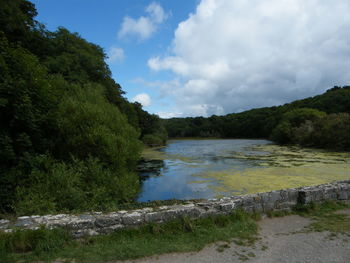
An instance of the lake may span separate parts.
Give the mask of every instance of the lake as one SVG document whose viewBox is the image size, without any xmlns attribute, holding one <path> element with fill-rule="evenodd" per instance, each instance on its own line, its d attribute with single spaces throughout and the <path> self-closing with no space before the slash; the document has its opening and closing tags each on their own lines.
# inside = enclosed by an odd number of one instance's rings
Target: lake
<svg viewBox="0 0 350 263">
<path fill-rule="evenodd" d="M 294 187 L 319 184 L 339 180 L 350 179 L 350 153 L 336 152 L 296 147 L 278 146 L 267 140 L 218 139 L 216 140 L 170 140 L 167 146 L 159 149 L 146 149 L 143 154 L 144 161 L 139 166 L 139 173 L 142 178 L 142 189 L 138 198 L 138 202 L 172 199 L 204 199 L 268 191 Z"/>
</svg>

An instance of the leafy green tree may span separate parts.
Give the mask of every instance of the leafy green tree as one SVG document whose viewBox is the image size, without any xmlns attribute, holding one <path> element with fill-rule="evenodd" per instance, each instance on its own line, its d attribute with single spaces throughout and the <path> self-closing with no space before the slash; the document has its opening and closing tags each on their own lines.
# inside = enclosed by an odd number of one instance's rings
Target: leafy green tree
<svg viewBox="0 0 350 263">
<path fill-rule="evenodd" d="M 4 209 L 10 205 L 10 200 L 14 195 L 15 188 L 21 181 L 22 177 L 11 177 L 8 170 L 22 162 L 30 162 L 31 156 L 39 153 L 43 153 L 51 149 L 53 145 L 51 137 L 53 133 L 52 129 L 55 125 L 55 121 L 53 112 L 58 103 L 57 94 L 58 90 L 54 90 L 50 82 L 50 79 L 45 68 L 41 66 L 37 58 L 24 49 L 18 46 L 12 47 L 8 42 L 4 36 L 0 34 L 0 70 L 2 73 L 0 76 L 0 153 L 1 160 L 0 165 L 0 209 Z"/>
<path fill-rule="evenodd" d="M 0 0 L 0 128 L 0 212 L 15 211 L 20 214 L 30 213 L 67 211 L 89 209 L 102 209 L 115 206 L 119 202 L 129 201 L 136 197 L 139 187 L 139 178 L 134 171 L 140 155 L 141 145 L 140 137 L 149 131 L 155 135 L 166 133 L 159 118 L 149 114 L 125 99 L 121 87 L 112 79 L 110 70 L 105 62 L 106 56 L 102 48 L 83 39 L 77 34 L 60 27 L 55 33 L 49 31 L 41 24 L 34 20 L 37 13 L 33 4 L 26 0 Z M 157 127 L 153 128 L 147 123 L 148 118 Z"/>
<path fill-rule="evenodd" d="M 314 138 L 313 139 L 313 145 L 318 147 L 339 149 L 349 151 L 350 149 L 350 115 L 347 113 L 340 113 L 336 114 L 331 114 L 315 122 L 315 128 L 313 134 Z"/>
<path fill-rule="evenodd" d="M 282 121 L 285 113 L 302 108 L 308 108 L 322 111 L 328 114 L 345 112 L 350 113 L 350 86 L 334 87 L 323 94 L 317 96 L 295 101 L 278 107 L 270 107 L 255 109 L 239 113 L 228 114 L 224 116 L 215 116 L 207 118 L 175 118 L 164 120 L 165 126 L 170 137 L 190 137 L 211 136 L 227 138 L 267 138 L 271 137 L 273 131 Z M 292 126 L 301 126 L 298 134 L 301 136 L 303 128 L 306 132 L 312 126 L 298 123 L 297 117 L 293 122 Z M 285 131 L 281 135 L 279 140 L 285 141 L 286 144 L 288 140 L 284 135 L 288 135 L 288 130 L 285 124 L 278 129 Z M 303 115 L 298 116 L 303 121 Z M 306 137 L 299 140 L 308 140 Z"/>
<path fill-rule="evenodd" d="M 150 114 L 142 109 L 142 105 L 137 102 L 133 103 L 134 109 L 137 115 L 138 123 L 141 133 L 141 140 L 147 145 L 152 146 L 156 146 L 163 145 L 166 143 L 168 136 L 167 132 L 161 120 L 158 116 L 154 114 Z"/>
<path fill-rule="evenodd" d="M 80 159 L 85 159 L 91 156 L 96 156 L 104 163 L 109 166 L 114 166 L 119 169 L 122 174 L 125 168 L 132 168 L 139 157 L 140 149 L 140 144 L 138 140 L 138 133 L 128 122 L 125 116 L 121 114 L 117 107 L 111 104 L 105 99 L 103 86 L 96 84 L 87 84 L 82 87 L 76 85 L 62 100 L 58 110 L 57 119 L 60 137 L 60 141 L 55 152 L 59 152 L 62 160 L 68 153 Z"/>
<path fill-rule="evenodd" d="M 45 65 L 49 70 L 50 73 L 57 74 L 61 74 L 67 81 L 79 83 L 91 82 L 95 82 L 103 84 L 104 81 L 109 78 L 111 74 L 109 69 L 104 60 L 105 58 L 105 54 L 102 48 L 83 39 L 76 33 L 72 33 L 60 26 L 56 32 L 50 33 L 49 40 L 47 43 L 47 55 L 42 60 Z"/>
<path fill-rule="evenodd" d="M 26 185 L 20 185 L 16 191 L 16 203 L 14 207 L 17 214 L 21 215 L 36 214 L 38 213 L 43 214 L 60 212 L 79 211 L 89 211 L 93 210 L 98 211 L 109 209 L 116 209 L 118 203 L 132 199 L 138 190 L 135 186 L 135 177 L 130 177 L 126 178 L 117 173 L 115 169 L 104 166 L 97 158 L 90 157 L 85 160 L 72 159 L 72 162 L 60 162 L 46 155 L 42 155 L 37 157 L 33 168 L 29 176 L 31 181 Z"/>
<path fill-rule="evenodd" d="M 10 42 L 19 42 L 27 46 L 32 38 L 32 32 L 38 24 L 34 19 L 37 14 L 34 4 L 28 1 L 18 0 L 0 0 L 0 29 L 6 36 Z"/>
<path fill-rule="evenodd" d="M 291 143 L 296 143 L 303 144 L 310 141 L 309 137 L 310 137 L 314 129 L 313 122 L 322 118 L 326 116 L 326 113 L 313 109 L 301 108 L 292 110 L 284 114 L 280 123 L 273 131 L 271 137 L 276 142 L 284 144 Z"/>
</svg>

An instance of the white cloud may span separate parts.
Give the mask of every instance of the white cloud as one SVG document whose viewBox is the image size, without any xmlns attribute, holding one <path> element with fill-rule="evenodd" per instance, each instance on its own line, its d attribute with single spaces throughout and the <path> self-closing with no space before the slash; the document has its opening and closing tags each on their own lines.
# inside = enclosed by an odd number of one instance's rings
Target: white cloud
<svg viewBox="0 0 350 263">
<path fill-rule="evenodd" d="M 163 22 L 168 18 L 168 14 L 165 13 L 163 9 L 158 3 L 153 2 L 146 8 L 146 12 L 150 15 L 151 18 L 154 22 L 155 23 L 159 24 Z"/>
<path fill-rule="evenodd" d="M 176 95 L 177 89 L 183 84 L 177 79 L 175 79 L 167 81 L 147 81 L 142 78 L 136 78 L 131 81 L 134 83 L 141 84 L 141 85 L 149 87 L 158 89 L 159 95 L 158 99 L 161 99 L 172 94 L 175 95 Z"/>
<path fill-rule="evenodd" d="M 147 94 L 145 93 L 141 93 L 137 95 L 130 100 L 134 102 L 139 102 L 142 106 L 146 107 L 151 105 L 152 102 L 150 96 Z"/>
<path fill-rule="evenodd" d="M 116 47 L 112 47 L 109 49 L 107 63 L 112 63 L 119 62 L 119 63 L 123 61 L 125 57 L 124 50 L 121 48 Z"/>
<path fill-rule="evenodd" d="M 157 30 L 159 25 L 165 21 L 168 17 L 168 15 L 158 3 L 153 2 L 148 6 L 147 6 L 145 10 L 147 14 L 146 16 L 142 16 L 136 19 L 128 16 L 124 17 L 121 27 L 118 33 L 118 38 L 123 38 L 127 36 L 134 36 L 140 39 L 140 40 L 144 40 L 150 38 Z"/>
<path fill-rule="evenodd" d="M 184 114 L 181 112 L 161 112 L 163 111 L 155 113 L 161 118 L 166 119 L 178 117 L 180 117 Z"/>
<path fill-rule="evenodd" d="M 122 26 L 118 34 L 118 38 L 122 38 L 128 35 L 134 35 L 138 37 L 142 40 L 149 38 L 155 31 L 156 29 L 155 25 L 153 24 L 149 18 L 145 17 L 141 17 L 138 19 L 134 19 L 129 17 L 125 17 L 123 21 Z"/>
<path fill-rule="evenodd" d="M 178 25 L 171 47 L 171 54 L 164 57 L 156 56 L 149 59 L 148 66 L 155 71 L 169 70 L 174 73 L 178 82 L 171 88 L 164 89 L 167 95 L 176 99 L 178 105 L 174 112 L 183 112 L 183 115 L 203 115 L 220 114 L 240 111 L 255 107 L 270 106 L 317 94 L 334 85 L 344 85 L 350 83 L 350 15 L 350 2 L 346 0 L 325 1 L 321 0 L 234 0 L 202 0 L 198 5 L 195 13 Z"/>
</svg>

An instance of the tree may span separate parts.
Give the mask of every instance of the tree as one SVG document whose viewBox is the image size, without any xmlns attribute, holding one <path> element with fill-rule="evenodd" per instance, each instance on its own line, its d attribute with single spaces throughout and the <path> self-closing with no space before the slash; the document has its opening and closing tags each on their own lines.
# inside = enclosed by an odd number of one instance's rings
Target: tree
<svg viewBox="0 0 350 263">
<path fill-rule="evenodd" d="M 310 137 L 314 129 L 313 124 L 315 121 L 320 119 L 326 116 L 326 113 L 314 109 L 302 108 L 292 110 L 284 114 L 281 121 L 273 131 L 270 139 L 282 144 L 295 143 L 304 144 L 311 141 Z"/>
</svg>

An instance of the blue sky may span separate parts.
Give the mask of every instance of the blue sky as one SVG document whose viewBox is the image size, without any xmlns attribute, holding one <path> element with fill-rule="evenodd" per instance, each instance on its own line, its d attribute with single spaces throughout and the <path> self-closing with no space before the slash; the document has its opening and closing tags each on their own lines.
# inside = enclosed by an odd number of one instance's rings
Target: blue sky
<svg viewBox="0 0 350 263">
<path fill-rule="evenodd" d="M 153 56 L 164 55 L 168 53 L 169 47 L 174 36 L 174 32 L 180 22 L 187 19 L 190 13 L 194 12 L 198 1 L 196 0 L 178 0 L 174 1 L 162 0 L 156 2 L 143 0 L 106 0 L 102 1 L 94 0 L 32 0 L 36 7 L 38 12 L 37 20 L 45 24 L 48 29 L 54 31 L 57 27 L 62 26 L 73 32 L 77 32 L 84 38 L 90 42 L 100 45 L 108 53 L 114 48 L 123 50 L 123 57 L 112 62 L 107 60 L 114 78 L 120 85 L 126 93 L 126 97 L 131 100 L 139 94 L 145 93 L 149 95 L 151 100 L 150 105 L 143 108 L 153 113 L 164 111 L 172 105 L 171 99 L 165 98 L 159 98 L 158 88 L 147 84 L 172 78 L 172 72 L 153 72 L 147 65 L 148 60 Z M 119 38 L 117 33 L 121 30 L 124 19 L 127 16 L 136 20 L 143 16 L 149 16 L 145 9 L 153 3 L 158 4 L 163 10 L 166 16 L 162 23 L 157 24 L 156 29 L 150 36 L 145 39 L 136 34 L 128 34 Z"/>
<path fill-rule="evenodd" d="M 108 63 L 115 79 L 121 85 L 129 100 L 139 100 L 147 111 L 158 114 L 162 117 L 209 116 L 213 114 L 219 115 L 247 110 L 252 108 L 278 105 L 321 93 L 335 85 L 350 85 L 350 15 L 350 1 L 346 0 L 325 1 L 321 0 L 158 0 L 151 1 L 140 0 L 33 0 L 39 13 L 38 20 L 44 23 L 51 31 L 61 26 L 78 33 L 84 38 L 103 47 L 110 56 Z"/>
</svg>

